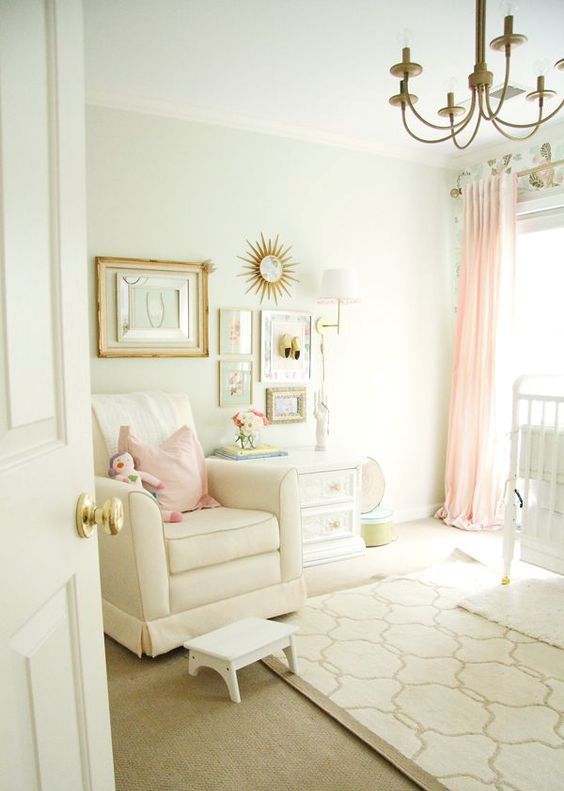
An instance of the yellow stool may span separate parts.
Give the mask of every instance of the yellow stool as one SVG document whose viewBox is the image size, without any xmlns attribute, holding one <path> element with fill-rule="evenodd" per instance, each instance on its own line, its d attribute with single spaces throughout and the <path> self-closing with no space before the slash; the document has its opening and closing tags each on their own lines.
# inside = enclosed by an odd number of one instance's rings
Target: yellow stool
<svg viewBox="0 0 564 791">
<path fill-rule="evenodd" d="M 367 547 L 372 547 L 385 545 L 396 539 L 396 535 L 394 527 L 394 516 L 393 511 L 382 506 L 378 506 L 371 511 L 363 514 L 361 518 L 362 534 Z"/>
</svg>

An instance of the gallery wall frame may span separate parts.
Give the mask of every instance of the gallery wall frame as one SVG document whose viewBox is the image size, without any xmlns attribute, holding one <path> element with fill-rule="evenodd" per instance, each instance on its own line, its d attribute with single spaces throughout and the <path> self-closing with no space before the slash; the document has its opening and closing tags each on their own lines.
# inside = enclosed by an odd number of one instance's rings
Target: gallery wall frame
<svg viewBox="0 0 564 791">
<path fill-rule="evenodd" d="M 261 314 L 260 369 L 260 381 L 269 384 L 296 384 L 309 382 L 311 375 L 311 351 L 312 317 L 311 313 L 303 311 L 263 310 Z M 300 351 L 298 360 L 291 356 L 283 356 L 280 350 L 281 340 L 286 337 L 297 340 Z"/>
<path fill-rule="evenodd" d="M 219 360 L 219 403 L 220 407 L 251 406 L 253 398 L 253 361 L 250 359 L 243 359 L 231 360 Z"/>
<path fill-rule="evenodd" d="M 279 388 L 266 388 L 266 415 L 270 423 L 278 423 L 283 424 L 300 423 L 306 421 L 306 387 L 281 387 Z"/>
<path fill-rule="evenodd" d="M 202 263 L 161 260 L 108 257 L 96 257 L 97 293 L 98 357 L 205 357 L 209 355 L 208 320 L 208 278 L 215 267 L 208 260 Z"/>
<path fill-rule="evenodd" d="M 218 310 L 219 329 L 218 340 L 218 353 L 223 356 L 244 356 L 253 354 L 254 332 L 254 314 L 252 308 L 237 308 L 225 307 Z"/>
</svg>

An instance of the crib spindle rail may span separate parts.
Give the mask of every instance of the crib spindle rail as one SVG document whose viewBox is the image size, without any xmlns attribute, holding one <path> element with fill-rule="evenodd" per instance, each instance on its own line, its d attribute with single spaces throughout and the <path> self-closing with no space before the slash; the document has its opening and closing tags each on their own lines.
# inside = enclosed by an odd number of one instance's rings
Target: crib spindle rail
<svg viewBox="0 0 564 791">
<path fill-rule="evenodd" d="M 521 560 L 564 574 L 564 408 L 564 377 L 527 377 L 517 379 L 514 386 L 509 477 L 507 490 L 504 527 L 502 584 L 509 584 L 517 533 L 520 533 Z M 520 493 L 522 508 L 518 509 L 514 490 Z"/>
</svg>

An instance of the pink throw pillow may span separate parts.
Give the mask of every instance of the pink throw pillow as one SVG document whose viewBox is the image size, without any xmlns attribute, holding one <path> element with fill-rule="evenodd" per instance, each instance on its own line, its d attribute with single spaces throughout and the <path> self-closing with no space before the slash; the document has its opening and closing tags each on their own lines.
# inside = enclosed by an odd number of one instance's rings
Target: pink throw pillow
<svg viewBox="0 0 564 791">
<path fill-rule="evenodd" d="M 208 483 L 203 452 L 200 444 L 193 432 L 188 426 L 182 426 L 159 446 L 151 445 L 137 438 L 130 433 L 129 426 L 121 426 L 117 450 L 121 453 L 128 452 L 134 457 L 136 469 L 149 473 L 160 479 L 166 486 L 158 492 L 159 507 L 164 510 L 185 512 L 221 505 L 208 494 Z"/>
</svg>

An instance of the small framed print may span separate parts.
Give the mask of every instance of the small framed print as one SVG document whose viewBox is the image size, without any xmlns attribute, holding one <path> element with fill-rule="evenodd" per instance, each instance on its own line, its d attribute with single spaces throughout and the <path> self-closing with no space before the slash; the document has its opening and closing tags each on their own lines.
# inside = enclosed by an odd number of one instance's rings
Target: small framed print
<svg viewBox="0 0 564 791">
<path fill-rule="evenodd" d="M 253 350 L 253 309 L 227 308 L 219 308 L 219 355 L 235 355 L 240 356 L 247 355 L 251 355 Z"/>
<path fill-rule="evenodd" d="M 252 360 L 230 360 L 230 361 L 219 361 L 219 402 L 220 406 L 241 406 L 252 404 L 253 390 L 252 386 L 253 374 L 253 365 Z"/>
<path fill-rule="evenodd" d="M 291 387 L 287 388 L 266 388 L 266 413 L 268 420 L 272 423 L 297 423 L 306 421 L 306 387 Z"/>
</svg>

